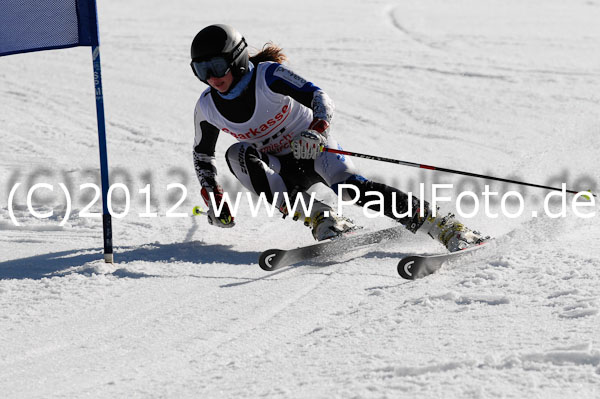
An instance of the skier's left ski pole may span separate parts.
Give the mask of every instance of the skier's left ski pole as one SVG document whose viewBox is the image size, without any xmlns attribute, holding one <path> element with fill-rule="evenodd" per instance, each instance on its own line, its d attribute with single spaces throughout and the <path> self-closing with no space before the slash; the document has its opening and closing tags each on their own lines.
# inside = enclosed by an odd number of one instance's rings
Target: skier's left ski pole
<svg viewBox="0 0 600 399">
<path fill-rule="evenodd" d="M 558 188 L 513 180 L 501 178 L 485 175 L 450 169 L 416 163 L 388 158 L 353 152 L 331 148 L 321 147 L 322 152 L 336 153 L 337 154 L 357 157 L 407 166 L 437 171 L 462 175 L 479 178 L 487 179 L 533 187 L 547 189 L 549 190 L 562 191 L 562 188 Z M 566 190 L 567 193 L 578 194 L 578 191 L 570 190 Z M 590 191 L 589 195 L 587 195 L 588 200 L 590 195 L 596 197 L 598 196 Z"/>
<path fill-rule="evenodd" d="M 205 215 L 208 213 L 200 206 L 195 206 L 192 211 L 192 215 L 194 216 Z"/>
</svg>

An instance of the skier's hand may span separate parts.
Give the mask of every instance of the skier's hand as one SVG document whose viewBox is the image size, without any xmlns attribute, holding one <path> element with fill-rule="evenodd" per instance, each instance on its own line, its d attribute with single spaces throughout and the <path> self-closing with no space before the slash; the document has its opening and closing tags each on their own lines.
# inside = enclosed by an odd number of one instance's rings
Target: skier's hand
<svg viewBox="0 0 600 399">
<path fill-rule="evenodd" d="M 304 130 L 291 143 L 293 154 L 296 159 L 315 159 L 321 150 L 321 145 L 325 143 L 325 138 L 321 134 L 314 130 Z"/>
<path fill-rule="evenodd" d="M 207 184 L 202 187 L 201 194 L 208 208 L 207 215 L 208 223 L 214 226 L 225 228 L 232 228 L 235 224 L 234 217 L 232 216 L 227 202 L 224 202 L 221 208 L 221 204 L 223 200 L 223 190 L 221 186 L 215 183 L 214 185 Z M 213 208 L 213 202 L 211 199 L 211 192 L 214 197 L 214 205 L 216 205 L 216 209 Z M 220 206 L 221 210 L 218 215 L 216 213 Z"/>
<path fill-rule="evenodd" d="M 315 117 L 308 128 L 309 130 L 313 130 L 319 132 L 317 133 L 325 134 L 325 132 L 329 127 L 329 122 L 323 119 L 316 118 Z"/>
</svg>

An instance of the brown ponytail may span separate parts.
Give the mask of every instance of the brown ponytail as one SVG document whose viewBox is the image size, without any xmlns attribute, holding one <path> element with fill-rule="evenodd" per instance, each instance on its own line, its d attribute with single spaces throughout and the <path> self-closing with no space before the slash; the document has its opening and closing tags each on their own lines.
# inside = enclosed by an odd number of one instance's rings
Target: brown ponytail
<svg viewBox="0 0 600 399">
<path fill-rule="evenodd" d="M 256 54 L 251 56 L 250 61 L 256 66 L 259 62 L 271 61 L 279 63 L 282 63 L 287 60 L 287 56 L 283 53 L 283 49 L 276 45 L 271 42 L 264 45 L 261 51 Z"/>
</svg>

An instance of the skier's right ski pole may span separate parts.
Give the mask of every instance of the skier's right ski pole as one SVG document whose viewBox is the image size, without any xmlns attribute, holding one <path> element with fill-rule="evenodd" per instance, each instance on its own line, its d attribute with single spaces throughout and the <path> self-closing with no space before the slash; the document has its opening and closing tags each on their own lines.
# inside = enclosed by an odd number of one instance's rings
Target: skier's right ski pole
<svg viewBox="0 0 600 399">
<path fill-rule="evenodd" d="M 397 164 L 424 169 L 456 174 L 485 179 L 487 179 L 533 187 L 547 189 L 549 190 L 562 191 L 562 188 L 552 187 L 518 181 L 479 174 L 450 169 L 427 165 L 376 156 L 342 150 L 331 148 L 321 147 L 321 151 L 368 159 L 385 162 Z M 597 195 L 590 192 L 590 194 L 583 196 L 590 200 L 589 195 L 597 197 Z M 567 193 L 578 194 L 578 191 L 570 190 L 566 190 Z"/>
</svg>

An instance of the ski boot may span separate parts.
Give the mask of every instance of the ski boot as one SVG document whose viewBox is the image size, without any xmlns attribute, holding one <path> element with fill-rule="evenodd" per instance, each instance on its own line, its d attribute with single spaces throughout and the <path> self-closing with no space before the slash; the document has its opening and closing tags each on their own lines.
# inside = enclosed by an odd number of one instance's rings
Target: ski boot
<svg viewBox="0 0 600 399">
<path fill-rule="evenodd" d="M 357 227 L 350 219 L 336 215 L 331 208 L 329 211 L 322 211 L 315 212 L 311 218 L 312 234 L 316 241 L 320 241 L 341 236 L 345 233 L 355 230 Z M 325 217 L 324 212 L 328 212 L 329 216 Z"/>
<path fill-rule="evenodd" d="M 430 213 L 418 231 L 424 232 L 444 245 L 450 252 L 454 252 L 478 245 L 488 240 L 490 236 L 483 236 L 480 232 L 471 230 L 458 221 L 452 212 L 443 217 L 439 215 L 435 217 Z"/>
<path fill-rule="evenodd" d="M 320 241 L 337 237 L 342 235 L 347 232 L 355 230 L 359 228 L 348 218 L 338 216 L 330 206 L 320 201 L 315 199 L 313 203 L 310 215 L 305 214 L 304 210 L 301 206 L 297 207 L 292 217 L 294 221 L 302 219 L 305 226 L 310 227 L 315 240 Z M 310 204 L 310 197 L 307 192 L 297 191 L 293 191 L 291 196 L 294 200 L 296 195 L 303 195 L 305 204 Z M 284 202 L 278 207 L 284 218 L 288 216 L 289 212 Z M 327 211 L 328 216 L 324 217 Z"/>
</svg>

